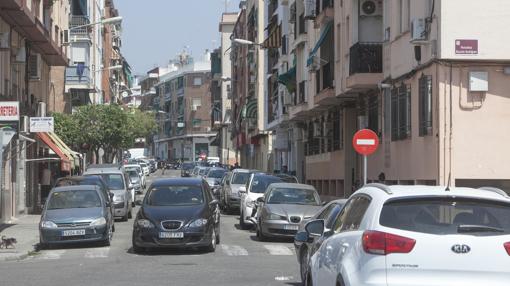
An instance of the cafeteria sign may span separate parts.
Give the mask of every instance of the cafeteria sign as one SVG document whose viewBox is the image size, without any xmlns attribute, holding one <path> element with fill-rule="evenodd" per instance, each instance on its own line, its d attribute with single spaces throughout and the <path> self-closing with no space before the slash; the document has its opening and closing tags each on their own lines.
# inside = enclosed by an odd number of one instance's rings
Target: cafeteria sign
<svg viewBox="0 0 510 286">
<path fill-rule="evenodd" d="M 19 121 L 19 102 L 15 101 L 3 101 L 5 102 L 0 102 L 0 122 L 5 121 Z"/>
</svg>

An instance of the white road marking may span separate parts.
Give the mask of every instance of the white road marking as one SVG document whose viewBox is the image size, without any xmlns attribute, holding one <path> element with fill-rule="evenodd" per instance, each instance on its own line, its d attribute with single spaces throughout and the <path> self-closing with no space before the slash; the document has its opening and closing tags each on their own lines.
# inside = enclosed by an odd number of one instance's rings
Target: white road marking
<svg viewBox="0 0 510 286">
<path fill-rule="evenodd" d="M 246 256 L 248 255 L 248 251 L 244 248 L 240 246 L 236 245 L 226 245 L 222 244 L 221 246 L 222 250 L 226 255 L 231 256 Z"/>
<path fill-rule="evenodd" d="M 294 255 L 294 251 L 287 247 L 282 245 L 264 245 L 264 247 L 268 250 L 270 255 Z"/>
<path fill-rule="evenodd" d="M 294 277 L 292 276 L 276 276 L 275 279 L 277 281 L 289 281 L 294 279 Z"/>
<path fill-rule="evenodd" d="M 373 139 L 357 139 L 356 141 L 357 145 L 366 145 L 370 146 L 375 145 L 375 140 Z"/>
<path fill-rule="evenodd" d="M 85 258 L 89 258 L 93 259 L 94 258 L 107 258 L 109 254 L 110 248 L 108 247 L 105 247 L 101 248 L 94 248 L 87 250 L 85 254 Z"/>
</svg>

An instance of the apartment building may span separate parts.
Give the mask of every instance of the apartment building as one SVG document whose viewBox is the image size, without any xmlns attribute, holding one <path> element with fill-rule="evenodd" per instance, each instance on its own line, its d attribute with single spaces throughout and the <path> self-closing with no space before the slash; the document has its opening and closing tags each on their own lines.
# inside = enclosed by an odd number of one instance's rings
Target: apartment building
<svg viewBox="0 0 510 286">
<path fill-rule="evenodd" d="M 377 152 L 368 158 L 368 181 L 384 181 L 390 184 L 437 184 L 475 187 L 485 185 L 508 188 L 510 174 L 502 161 L 505 157 L 500 154 L 508 134 L 493 127 L 509 116 L 509 99 L 505 92 L 509 87 L 510 64 L 508 55 L 501 51 L 507 40 L 500 37 L 498 32 L 508 20 L 504 15 L 510 10 L 510 4 L 503 1 L 482 2 L 478 1 L 347 0 L 341 1 L 320 0 L 310 1 L 271 1 L 267 6 L 278 5 L 274 10 L 282 29 L 282 42 L 288 39 L 290 69 L 282 71 L 283 42 L 276 57 L 268 54 L 268 61 L 279 62 L 268 75 L 278 70 L 279 88 L 286 86 L 283 96 L 276 97 L 276 90 L 267 89 L 268 101 L 278 98 L 286 109 L 271 109 L 284 120 L 273 120 L 270 126 L 275 132 L 275 156 L 282 162 L 287 155 L 288 169 L 306 182 L 313 185 L 325 196 L 349 196 L 362 182 L 362 158 L 353 151 L 351 140 L 354 133 L 361 128 L 373 129 L 379 136 L 381 144 Z M 279 150 L 288 139 L 290 152 L 284 156 Z M 290 27 L 286 29 L 285 13 L 289 13 Z"/>
<path fill-rule="evenodd" d="M 165 160 L 176 160 L 193 161 L 201 157 L 217 153 L 217 147 L 211 145 L 211 141 L 216 137 L 216 133 L 211 130 L 211 96 L 210 92 L 211 76 L 211 69 L 210 52 L 206 51 L 204 55 L 196 61 L 186 52 L 181 53 L 177 60 L 173 61 L 168 73 L 161 75 L 156 88 L 159 101 L 158 119 L 160 131 L 155 143 L 155 156 Z"/>
<path fill-rule="evenodd" d="M 51 150 L 57 149 L 54 144 L 59 138 L 48 139 L 49 133 L 29 133 L 27 117 L 42 116 L 51 111 L 65 111 L 68 101 L 63 92 L 64 88 L 63 81 L 65 66 L 69 63 L 64 43 L 64 32 L 68 26 L 67 14 L 70 8 L 66 0 L 57 2 L 34 0 L 1 0 L 0 8 L 0 101 L 17 105 L 14 111 L 19 118 L 17 121 L 1 122 L 2 127 L 9 127 L 15 129 L 16 135 L 4 149 L 2 164 L 0 168 L 2 175 L 0 201 L 0 222 L 7 222 L 18 215 L 36 210 L 41 204 L 41 188 L 45 183 L 46 175 L 52 171 L 72 171 L 71 157 L 74 165 L 74 158 L 69 152 L 69 156 L 63 154 L 62 162 L 53 163 L 36 161 L 40 158 L 44 158 Z"/>
<path fill-rule="evenodd" d="M 236 161 L 235 154 L 235 150 L 231 140 L 232 122 L 231 96 L 232 94 L 232 65 L 230 55 L 232 44 L 231 36 L 239 13 L 223 13 L 221 19 L 219 26 L 219 30 L 221 37 L 221 47 L 211 53 L 211 72 L 212 76 L 211 89 L 212 112 L 211 117 L 213 130 L 217 132 L 217 138 L 211 143 L 218 147 L 218 153 L 217 155 L 220 159 L 221 163 L 226 164 L 234 165 Z"/>
</svg>

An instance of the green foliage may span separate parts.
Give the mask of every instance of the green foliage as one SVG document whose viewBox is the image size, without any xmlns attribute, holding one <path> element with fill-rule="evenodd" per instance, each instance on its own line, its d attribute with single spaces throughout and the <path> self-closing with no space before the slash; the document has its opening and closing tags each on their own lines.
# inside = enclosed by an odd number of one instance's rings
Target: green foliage
<svg viewBox="0 0 510 286">
<path fill-rule="evenodd" d="M 153 134 L 157 129 L 157 124 L 153 114 L 144 112 L 137 110 L 125 110 L 117 105 L 86 105 L 78 108 L 76 112 L 71 115 L 55 113 L 53 115 L 55 119 L 55 132 L 68 144 L 77 148 L 86 143 L 97 155 L 98 149 L 104 149 L 106 161 L 110 161 L 117 150 L 129 148 L 133 146 L 136 138 L 144 138 Z"/>
</svg>

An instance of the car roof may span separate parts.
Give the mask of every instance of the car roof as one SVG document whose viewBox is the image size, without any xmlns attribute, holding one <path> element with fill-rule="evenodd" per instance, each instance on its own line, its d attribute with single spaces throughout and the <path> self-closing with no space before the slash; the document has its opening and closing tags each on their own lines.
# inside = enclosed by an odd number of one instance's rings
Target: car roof
<svg viewBox="0 0 510 286">
<path fill-rule="evenodd" d="M 56 187 L 52 189 L 52 192 L 63 192 L 68 191 L 85 190 L 83 189 L 90 190 L 94 190 L 101 191 L 100 187 L 96 185 L 80 185 L 76 186 L 68 186 Z"/>
<path fill-rule="evenodd" d="M 90 170 L 86 170 L 88 171 L 84 172 L 84 175 L 93 175 L 110 174 L 123 174 L 125 173 L 121 170 L 117 169 L 92 169 Z"/>
<path fill-rule="evenodd" d="M 152 185 L 153 187 L 158 186 L 176 185 L 180 186 L 195 185 L 201 185 L 203 181 L 201 178 L 160 178 L 162 179 L 157 179 L 153 181 Z"/>
<path fill-rule="evenodd" d="M 272 188 L 290 188 L 303 189 L 316 190 L 313 186 L 304 184 L 292 183 L 274 183 L 269 186 Z"/>
<path fill-rule="evenodd" d="M 498 200 L 510 202 L 510 196 L 501 194 L 497 191 L 484 189 L 478 189 L 463 187 L 449 187 L 448 192 L 446 186 L 434 186 L 412 185 L 394 185 L 388 186 L 380 184 L 368 184 L 356 192 L 365 193 L 374 197 L 378 197 L 384 200 L 388 200 L 396 198 L 431 197 L 429 196 L 448 197 L 465 197 L 481 199 L 485 199 Z"/>
<path fill-rule="evenodd" d="M 137 164 L 127 164 L 122 166 L 124 168 L 136 167 L 135 168 L 139 167 L 138 168 L 141 166 Z"/>
<path fill-rule="evenodd" d="M 236 172 L 245 173 L 251 173 L 254 171 L 247 169 L 234 169 L 233 168 L 232 173 L 238 173 Z"/>
</svg>

